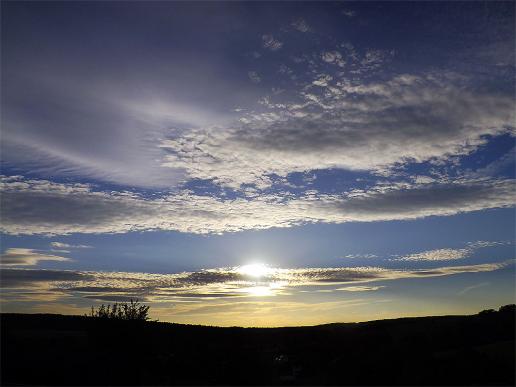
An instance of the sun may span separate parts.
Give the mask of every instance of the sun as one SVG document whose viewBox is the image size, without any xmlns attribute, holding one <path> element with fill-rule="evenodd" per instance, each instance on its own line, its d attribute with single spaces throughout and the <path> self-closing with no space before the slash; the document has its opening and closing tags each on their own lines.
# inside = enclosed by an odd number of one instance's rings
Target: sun
<svg viewBox="0 0 516 387">
<path fill-rule="evenodd" d="M 255 264 L 250 264 L 241 266 L 237 269 L 238 273 L 249 276 L 254 277 L 262 277 L 266 275 L 272 273 L 273 269 L 262 263 L 253 263 Z"/>
</svg>

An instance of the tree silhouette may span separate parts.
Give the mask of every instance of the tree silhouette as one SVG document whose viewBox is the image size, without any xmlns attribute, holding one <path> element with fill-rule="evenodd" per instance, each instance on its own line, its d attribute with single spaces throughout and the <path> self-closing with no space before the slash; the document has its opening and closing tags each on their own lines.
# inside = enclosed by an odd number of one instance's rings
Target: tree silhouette
<svg viewBox="0 0 516 387">
<path fill-rule="evenodd" d="M 491 314 L 497 312 L 493 309 L 485 309 L 478 313 L 480 315 L 484 315 Z"/>
<path fill-rule="evenodd" d="M 92 305 L 91 311 L 89 316 L 92 317 L 106 319 L 131 320 L 135 320 L 146 321 L 150 319 L 148 315 L 149 306 L 139 303 L 139 301 L 131 299 L 129 303 L 115 303 L 112 305 L 109 304 L 105 305 L 103 304 L 96 309 Z"/>
<path fill-rule="evenodd" d="M 499 312 L 506 313 L 516 313 L 516 305 L 514 304 L 510 304 L 502 306 L 499 308 Z"/>
</svg>

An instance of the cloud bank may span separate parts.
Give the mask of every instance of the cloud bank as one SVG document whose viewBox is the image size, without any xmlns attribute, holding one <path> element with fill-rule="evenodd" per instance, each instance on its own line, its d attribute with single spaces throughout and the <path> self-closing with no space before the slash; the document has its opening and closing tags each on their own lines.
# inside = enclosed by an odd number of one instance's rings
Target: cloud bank
<svg viewBox="0 0 516 387">
<path fill-rule="evenodd" d="M 345 291 L 356 292 L 380 290 L 383 286 L 365 285 L 377 281 L 389 281 L 408 278 L 419 278 L 454 275 L 455 274 L 489 272 L 501 269 L 513 264 L 513 260 L 504 262 L 461 266 L 439 267 L 431 269 L 388 269 L 377 267 L 304 268 L 294 269 L 271 268 L 266 275 L 258 277 L 245 274 L 237 266 L 174 274 L 160 274 L 116 272 L 70 271 L 4 268 L 0 271 L 2 286 L 7 298 L 15 298 L 17 294 L 37 289 L 42 292 L 56 294 L 62 297 L 75 296 L 102 301 L 121 301 L 135 298 L 151 302 L 166 302 L 234 297 L 246 297 L 290 295 L 293 291 L 313 286 L 321 286 L 328 287 L 328 291 Z M 346 287 L 338 287 L 347 284 L 354 284 Z"/>
<path fill-rule="evenodd" d="M 267 176 L 274 174 L 285 178 L 289 173 L 320 169 L 339 168 L 351 170 L 384 171 L 401 164 L 430 161 L 436 163 L 445 161 L 454 156 L 466 155 L 487 142 L 487 137 L 514 132 L 515 113 L 513 96 L 477 91 L 468 80 L 452 73 L 415 75 L 409 74 L 398 75 L 384 82 L 353 82 L 338 70 L 342 54 L 335 52 L 325 52 L 319 61 L 334 68 L 324 70 L 319 63 L 312 78 L 287 99 L 279 95 L 271 95 L 263 98 L 264 112 L 247 112 L 234 127 L 198 129 L 164 141 L 161 146 L 170 152 L 164 165 L 184 170 L 190 178 L 205 179 L 237 189 L 243 184 L 253 184 L 260 188 L 272 185 Z M 367 60 L 372 63 L 379 54 L 371 54 Z"/>
<path fill-rule="evenodd" d="M 216 233 L 276 227 L 289 227 L 300 224 L 321 222 L 328 223 L 363 222 L 413 219 L 436 215 L 452 215 L 462 212 L 513 206 L 515 182 L 511 180 L 465 180 L 452 183 L 380 185 L 365 191 L 356 190 L 333 195 L 308 192 L 301 196 L 282 194 L 271 194 L 248 198 L 222 199 L 210 196 L 196 195 L 189 191 L 149 198 L 132 192 L 95 191 L 92 186 L 81 184 L 64 184 L 41 180 L 32 180 L 21 177 L 5 177 L 1 183 L 1 231 L 10 234 L 33 234 L 62 235 L 72 233 L 115 233 L 150 230 L 172 230 L 195 233 Z"/>
</svg>

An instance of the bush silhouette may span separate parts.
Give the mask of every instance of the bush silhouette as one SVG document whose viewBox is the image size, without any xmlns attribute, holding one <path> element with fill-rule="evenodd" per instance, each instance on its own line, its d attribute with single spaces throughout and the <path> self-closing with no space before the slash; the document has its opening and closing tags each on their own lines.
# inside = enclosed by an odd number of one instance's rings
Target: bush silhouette
<svg viewBox="0 0 516 387">
<path fill-rule="evenodd" d="M 106 319 L 131 320 L 137 320 L 144 321 L 149 320 L 148 314 L 149 306 L 140 303 L 136 300 L 131 299 L 129 303 L 115 303 L 112 305 L 109 304 L 105 305 L 103 304 L 95 310 L 92 305 L 90 316 L 91 317 Z"/>
<path fill-rule="evenodd" d="M 510 304 L 502 306 L 499 308 L 499 312 L 506 313 L 516 313 L 516 305 L 514 304 Z"/>
</svg>

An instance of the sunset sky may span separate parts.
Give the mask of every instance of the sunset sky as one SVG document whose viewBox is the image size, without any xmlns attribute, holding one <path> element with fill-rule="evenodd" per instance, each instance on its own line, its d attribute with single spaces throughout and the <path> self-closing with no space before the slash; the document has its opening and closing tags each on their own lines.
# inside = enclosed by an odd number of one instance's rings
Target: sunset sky
<svg viewBox="0 0 516 387">
<path fill-rule="evenodd" d="M 150 316 L 161 321 L 216 325 L 268 326 L 316 324 L 438 314 L 466 314 L 515 302 L 515 26 L 515 2 L 96 2 L 2 2 L 1 74 L 2 78 L 0 311 L 6 312 L 85 314 L 92 306 L 137 298 L 151 306 Z"/>
</svg>

